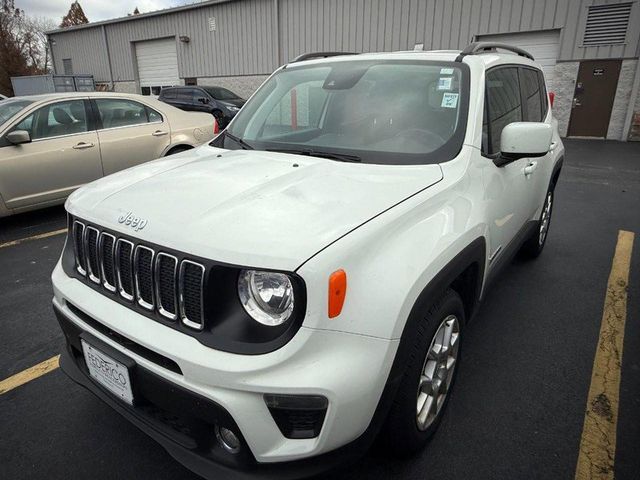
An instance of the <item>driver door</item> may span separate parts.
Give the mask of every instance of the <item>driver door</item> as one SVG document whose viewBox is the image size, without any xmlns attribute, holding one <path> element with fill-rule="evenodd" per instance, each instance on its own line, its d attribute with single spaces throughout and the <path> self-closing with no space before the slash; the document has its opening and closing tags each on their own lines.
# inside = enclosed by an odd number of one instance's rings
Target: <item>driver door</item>
<svg viewBox="0 0 640 480">
<path fill-rule="evenodd" d="M 493 161 L 500 156 L 500 137 L 505 126 L 513 122 L 523 122 L 523 107 L 517 66 L 507 67 L 497 67 L 488 71 L 485 80 L 486 89 L 483 125 L 483 137 L 482 154 L 487 163 L 484 174 L 485 196 L 487 207 L 489 238 L 488 254 L 490 265 L 494 265 L 498 259 L 524 228 L 531 215 L 530 209 L 532 204 L 533 186 L 527 168 L 531 160 L 524 157 L 497 167 Z"/>
<path fill-rule="evenodd" d="M 82 99 L 73 99 L 48 104 L 21 118 L 6 133 L 16 130 L 25 130 L 30 133 L 31 141 L 20 145 L 13 145 L 4 138 L 0 139 L 0 190 L 8 209 L 16 209 L 63 200 L 75 189 L 102 176 L 102 166 L 97 134 L 89 120 L 87 107 L 88 103 Z"/>
</svg>

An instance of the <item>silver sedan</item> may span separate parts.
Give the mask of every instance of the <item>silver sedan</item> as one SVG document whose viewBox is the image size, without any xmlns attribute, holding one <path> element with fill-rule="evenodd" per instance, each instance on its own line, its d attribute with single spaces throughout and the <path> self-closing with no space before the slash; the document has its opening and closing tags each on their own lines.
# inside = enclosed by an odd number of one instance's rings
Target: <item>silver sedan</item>
<svg viewBox="0 0 640 480">
<path fill-rule="evenodd" d="M 85 92 L 79 93 L 63 93 L 11 98 L 0 102 L 0 217 L 62 203 L 73 190 L 89 182 L 123 169 L 197 146 L 211 140 L 217 130 L 214 118 L 209 114 L 183 111 L 149 97 L 114 93 Z"/>
</svg>

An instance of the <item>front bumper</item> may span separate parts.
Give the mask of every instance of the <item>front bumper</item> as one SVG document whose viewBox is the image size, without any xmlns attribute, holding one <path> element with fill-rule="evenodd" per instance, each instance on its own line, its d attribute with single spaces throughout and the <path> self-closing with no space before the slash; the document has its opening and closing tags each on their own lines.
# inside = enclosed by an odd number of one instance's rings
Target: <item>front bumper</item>
<svg viewBox="0 0 640 480">
<path fill-rule="evenodd" d="M 196 340 L 140 315 L 69 277 L 58 266 L 53 274 L 55 298 L 54 307 L 67 336 L 67 351 L 62 355 L 61 366 L 70 377 L 90 390 L 160 443 L 180 462 L 205 477 L 230 478 L 234 477 L 293 478 L 312 475 L 359 455 L 369 446 L 380 422 L 371 420 L 375 417 L 383 417 L 378 406 L 397 347 L 397 342 L 355 335 L 301 328 L 292 341 L 273 353 L 252 356 L 226 353 L 205 347 Z M 149 417 L 149 412 L 128 406 L 105 391 L 88 377 L 79 346 L 79 335 L 88 335 L 112 356 L 123 355 L 136 363 L 133 381 L 141 387 L 143 399 L 169 413 L 197 412 L 195 417 L 183 419 L 195 433 L 190 440 L 176 434 L 183 426 L 170 430 Z M 268 393 L 323 395 L 330 401 L 320 436 L 310 439 L 288 439 L 283 436 L 265 404 L 263 395 Z M 227 425 L 241 434 L 244 454 L 232 457 L 216 451 L 212 443 L 213 424 Z M 78 313 L 89 314 L 97 323 L 92 325 Z M 129 348 L 116 337 L 128 339 L 133 345 Z M 116 335 L 106 334 L 98 325 L 105 327 Z"/>
</svg>

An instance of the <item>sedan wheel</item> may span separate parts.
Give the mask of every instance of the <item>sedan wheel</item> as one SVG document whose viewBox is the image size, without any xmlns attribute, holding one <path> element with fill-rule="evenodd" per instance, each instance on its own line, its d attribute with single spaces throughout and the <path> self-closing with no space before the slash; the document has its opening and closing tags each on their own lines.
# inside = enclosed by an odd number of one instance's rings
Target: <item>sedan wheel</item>
<svg viewBox="0 0 640 480">
<path fill-rule="evenodd" d="M 416 420 L 418 428 L 423 431 L 429 427 L 439 415 L 445 402 L 453 376 L 458 356 L 460 331 L 458 317 L 449 314 L 441 323 L 431 341 L 424 364 L 420 378 L 417 397 Z"/>
</svg>

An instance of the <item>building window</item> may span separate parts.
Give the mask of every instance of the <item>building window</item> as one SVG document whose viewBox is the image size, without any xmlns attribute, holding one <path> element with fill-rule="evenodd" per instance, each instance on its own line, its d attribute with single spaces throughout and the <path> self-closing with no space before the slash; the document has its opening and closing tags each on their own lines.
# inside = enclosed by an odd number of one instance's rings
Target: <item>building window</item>
<svg viewBox="0 0 640 480">
<path fill-rule="evenodd" d="M 632 3 L 620 3 L 616 4 L 612 4 L 592 5 L 588 7 L 588 11 L 587 18 L 583 40 L 583 46 L 587 47 L 590 46 L 624 44 L 626 37 L 632 5 Z"/>
<path fill-rule="evenodd" d="M 73 71 L 72 60 L 69 58 L 67 58 L 62 60 L 64 73 L 66 75 L 73 75 Z"/>
<path fill-rule="evenodd" d="M 153 95 L 154 96 L 159 96 L 161 91 L 166 88 L 169 88 L 169 86 L 142 86 L 141 89 L 141 94 L 147 96 Z"/>
</svg>

